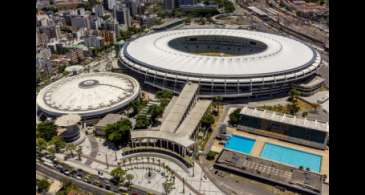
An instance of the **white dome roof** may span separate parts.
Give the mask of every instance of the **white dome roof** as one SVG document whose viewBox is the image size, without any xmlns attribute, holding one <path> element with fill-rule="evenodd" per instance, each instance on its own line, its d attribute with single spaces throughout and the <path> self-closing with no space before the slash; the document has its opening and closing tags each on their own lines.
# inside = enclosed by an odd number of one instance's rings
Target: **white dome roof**
<svg viewBox="0 0 365 195">
<path fill-rule="evenodd" d="M 93 73 L 81 74 L 76 76 L 64 78 L 47 86 L 41 90 L 37 97 L 37 103 L 41 110 L 51 115 L 58 116 L 64 114 L 79 114 L 82 116 L 90 116 L 107 113 L 120 108 L 126 105 L 138 96 L 140 89 L 139 83 L 133 78 L 129 76 L 116 73 L 102 72 L 100 73 Z"/>
</svg>

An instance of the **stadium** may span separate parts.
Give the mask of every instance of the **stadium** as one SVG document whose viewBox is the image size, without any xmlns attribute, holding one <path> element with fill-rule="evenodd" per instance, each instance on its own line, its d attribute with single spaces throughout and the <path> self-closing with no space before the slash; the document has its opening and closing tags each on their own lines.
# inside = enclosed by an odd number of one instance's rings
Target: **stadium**
<svg viewBox="0 0 365 195">
<path fill-rule="evenodd" d="M 67 114 L 77 114 L 84 118 L 90 118 L 99 116 L 111 112 L 117 111 L 127 105 L 139 96 L 140 88 L 138 81 L 131 77 L 123 74 L 104 72 L 100 72 L 98 73 L 90 73 L 80 74 L 76 76 L 66 77 L 50 84 L 41 90 L 37 96 L 37 105 L 42 112 L 49 116 L 53 116 L 54 117 Z"/>
<path fill-rule="evenodd" d="M 269 96 L 287 93 L 293 85 L 309 82 L 314 78 L 321 62 L 320 54 L 312 48 L 296 40 L 272 34 L 238 29 L 179 29 L 148 34 L 127 42 L 120 51 L 119 58 L 119 65 L 124 71 L 138 79 L 142 83 L 161 89 L 167 89 L 179 94 L 186 82 L 190 81 L 200 84 L 200 97 L 212 97 L 216 96 L 229 97 L 254 97 Z"/>
</svg>

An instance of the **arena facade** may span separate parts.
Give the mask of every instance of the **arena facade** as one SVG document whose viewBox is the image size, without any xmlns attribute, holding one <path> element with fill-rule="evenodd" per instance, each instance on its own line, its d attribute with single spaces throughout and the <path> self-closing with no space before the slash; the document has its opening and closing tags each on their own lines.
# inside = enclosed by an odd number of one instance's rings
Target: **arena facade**
<svg viewBox="0 0 365 195">
<path fill-rule="evenodd" d="M 130 75 L 134 76 L 141 82 L 160 89 L 167 89 L 179 94 L 186 82 L 190 81 L 200 84 L 200 97 L 212 97 L 216 96 L 229 97 L 250 97 L 269 96 L 287 93 L 293 85 L 308 81 L 314 78 L 321 63 L 320 54 L 312 48 L 296 40 L 272 34 L 238 29 L 179 29 L 148 34 L 127 42 L 120 51 L 119 58 L 119 66 Z"/>
<path fill-rule="evenodd" d="M 140 92 L 140 86 L 137 80 L 127 75 L 117 73 L 105 72 L 100 72 L 96 73 L 85 73 L 73 76 L 63 78 L 47 86 L 41 90 L 37 96 L 37 105 L 40 111 L 51 117 L 55 117 L 67 114 L 77 114 L 84 118 L 91 118 L 100 116 L 110 112 L 117 111 L 124 107 L 139 96 Z"/>
</svg>

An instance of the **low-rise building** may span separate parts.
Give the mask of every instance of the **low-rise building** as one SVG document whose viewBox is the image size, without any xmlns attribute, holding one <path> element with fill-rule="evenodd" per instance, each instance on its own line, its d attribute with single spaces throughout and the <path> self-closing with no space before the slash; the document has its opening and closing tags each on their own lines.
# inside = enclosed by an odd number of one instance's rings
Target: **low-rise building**
<svg viewBox="0 0 365 195">
<path fill-rule="evenodd" d="M 99 36 L 92 35 L 90 36 L 84 37 L 84 41 L 86 46 L 89 47 L 96 48 L 100 48 L 104 46 L 104 38 Z"/>
<path fill-rule="evenodd" d="M 113 124 L 121 120 L 122 116 L 120 114 L 116 114 L 110 113 L 112 114 L 108 114 L 97 123 L 95 127 L 95 134 L 100 136 L 104 136 L 105 134 L 106 133 L 102 130 L 108 125 Z"/>
<path fill-rule="evenodd" d="M 321 149 L 325 149 L 329 138 L 329 126 L 328 122 L 323 122 L 315 120 L 310 120 L 305 118 L 301 118 L 294 116 L 256 108 L 248 107 L 243 107 L 240 112 L 240 121 L 238 127 L 238 129 L 252 133 L 267 136 L 286 141 L 311 147 Z"/>
</svg>

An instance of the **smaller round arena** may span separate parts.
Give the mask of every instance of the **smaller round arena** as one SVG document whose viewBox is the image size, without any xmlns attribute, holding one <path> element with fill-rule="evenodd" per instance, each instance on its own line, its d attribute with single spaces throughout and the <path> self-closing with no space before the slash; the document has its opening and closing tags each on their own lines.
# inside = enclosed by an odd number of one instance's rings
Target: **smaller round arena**
<svg viewBox="0 0 365 195">
<path fill-rule="evenodd" d="M 102 72 L 98 73 L 87 73 L 63 78 L 47 86 L 40 91 L 37 97 L 37 105 L 41 111 L 50 116 L 54 116 L 54 117 L 67 114 L 77 114 L 84 118 L 96 117 L 111 112 L 117 111 L 124 107 L 139 96 L 140 88 L 138 81 L 131 77 L 123 74 L 106 72 Z"/>
</svg>

